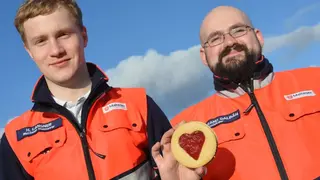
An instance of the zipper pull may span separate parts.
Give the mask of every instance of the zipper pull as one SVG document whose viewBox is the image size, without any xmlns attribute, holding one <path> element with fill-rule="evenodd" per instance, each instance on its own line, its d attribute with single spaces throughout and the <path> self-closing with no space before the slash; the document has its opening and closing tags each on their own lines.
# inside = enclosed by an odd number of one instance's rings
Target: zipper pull
<svg viewBox="0 0 320 180">
<path fill-rule="evenodd" d="M 91 146 L 88 145 L 87 148 L 88 146 L 90 150 L 98 157 L 102 159 L 105 159 L 106 155 L 100 154 L 94 151 L 91 147 Z M 81 133 L 80 131 L 80 137 L 83 138 L 86 136 L 86 131 L 84 128 Z"/>
<path fill-rule="evenodd" d="M 102 159 L 105 159 L 106 156 L 98 153 L 94 151 L 90 148 L 94 154 L 98 157 Z"/>
<path fill-rule="evenodd" d="M 254 90 L 254 79 L 252 78 L 251 77 L 250 82 L 248 85 L 248 92 L 252 93 Z"/>
<path fill-rule="evenodd" d="M 255 106 L 251 103 L 249 107 L 243 112 L 245 115 L 248 115 L 251 111 L 253 108 Z"/>
<path fill-rule="evenodd" d="M 247 87 L 247 91 L 250 95 L 252 92 L 252 91 L 250 87 Z"/>
<path fill-rule="evenodd" d="M 101 154 L 94 151 L 91 147 L 90 145 L 89 148 L 97 157 L 98 157 L 102 159 L 105 159 L 106 155 Z"/>
</svg>

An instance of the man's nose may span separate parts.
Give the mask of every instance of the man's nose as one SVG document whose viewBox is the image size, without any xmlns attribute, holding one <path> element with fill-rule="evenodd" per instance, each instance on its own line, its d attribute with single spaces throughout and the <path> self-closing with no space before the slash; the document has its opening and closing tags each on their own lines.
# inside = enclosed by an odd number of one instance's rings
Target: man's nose
<svg viewBox="0 0 320 180">
<path fill-rule="evenodd" d="M 63 54 L 65 50 L 64 50 L 63 46 L 61 46 L 59 42 L 56 40 L 52 40 L 50 43 L 50 56 L 54 57 L 58 57 L 62 55 Z"/>
<path fill-rule="evenodd" d="M 224 36 L 225 40 L 225 46 L 227 46 L 231 47 L 238 41 L 236 39 L 229 34 L 225 34 L 225 38 Z"/>
</svg>

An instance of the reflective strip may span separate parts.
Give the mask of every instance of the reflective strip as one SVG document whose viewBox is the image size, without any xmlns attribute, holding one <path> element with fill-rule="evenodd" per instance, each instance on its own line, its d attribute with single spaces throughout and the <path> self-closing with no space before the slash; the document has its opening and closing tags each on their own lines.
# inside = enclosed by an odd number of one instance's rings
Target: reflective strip
<svg viewBox="0 0 320 180">
<path fill-rule="evenodd" d="M 241 87 L 237 87 L 237 89 L 231 91 L 229 90 L 224 90 L 217 92 L 218 96 L 229 98 L 236 98 L 240 96 L 241 96 L 246 93 Z M 274 78 L 274 74 L 275 75 L 272 71 L 272 73 L 269 73 L 264 79 L 260 80 L 254 80 L 254 87 L 255 89 L 259 89 L 264 87 L 270 84 Z"/>
</svg>

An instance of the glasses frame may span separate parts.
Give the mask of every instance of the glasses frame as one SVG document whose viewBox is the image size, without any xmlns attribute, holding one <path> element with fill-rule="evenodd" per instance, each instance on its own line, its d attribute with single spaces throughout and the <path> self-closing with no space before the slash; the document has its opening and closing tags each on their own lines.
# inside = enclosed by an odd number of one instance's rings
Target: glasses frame
<svg viewBox="0 0 320 180">
<path fill-rule="evenodd" d="M 254 28 L 250 26 L 246 25 L 245 26 L 241 26 L 235 27 L 230 30 L 228 30 L 230 31 L 219 35 L 220 39 L 221 37 L 221 42 L 213 44 L 213 45 L 208 42 L 214 37 L 209 37 L 208 39 L 203 45 L 204 48 L 210 47 L 214 47 L 219 45 L 223 43 L 225 40 L 226 38 L 225 37 L 228 33 L 231 37 L 236 38 L 238 38 L 243 36 L 247 34 L 249 31 L 254 30 Z M 235 30 L 240 29 L 243 28 L 244 32 L 237 35 L 235 33 L 237 32 Z M 234 31 L 235 31 L 236 32 L 232 32 Z"/>
</svg>

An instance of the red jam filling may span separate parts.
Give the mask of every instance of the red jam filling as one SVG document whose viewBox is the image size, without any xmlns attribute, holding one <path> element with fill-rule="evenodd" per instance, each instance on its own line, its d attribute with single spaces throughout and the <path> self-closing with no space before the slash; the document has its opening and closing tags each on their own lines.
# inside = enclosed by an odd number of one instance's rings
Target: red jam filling
<svg viewBox="0 0 320 180">
<path fill-rule="evenodd" d="M 179 139 L 179 144 L 190 156 L 196 160 L 199 158 L 205 139 L 204 133 L 201 131 L 196 131 L 188 135 L 187 133 L 181 135 Z"/>
</svg>

